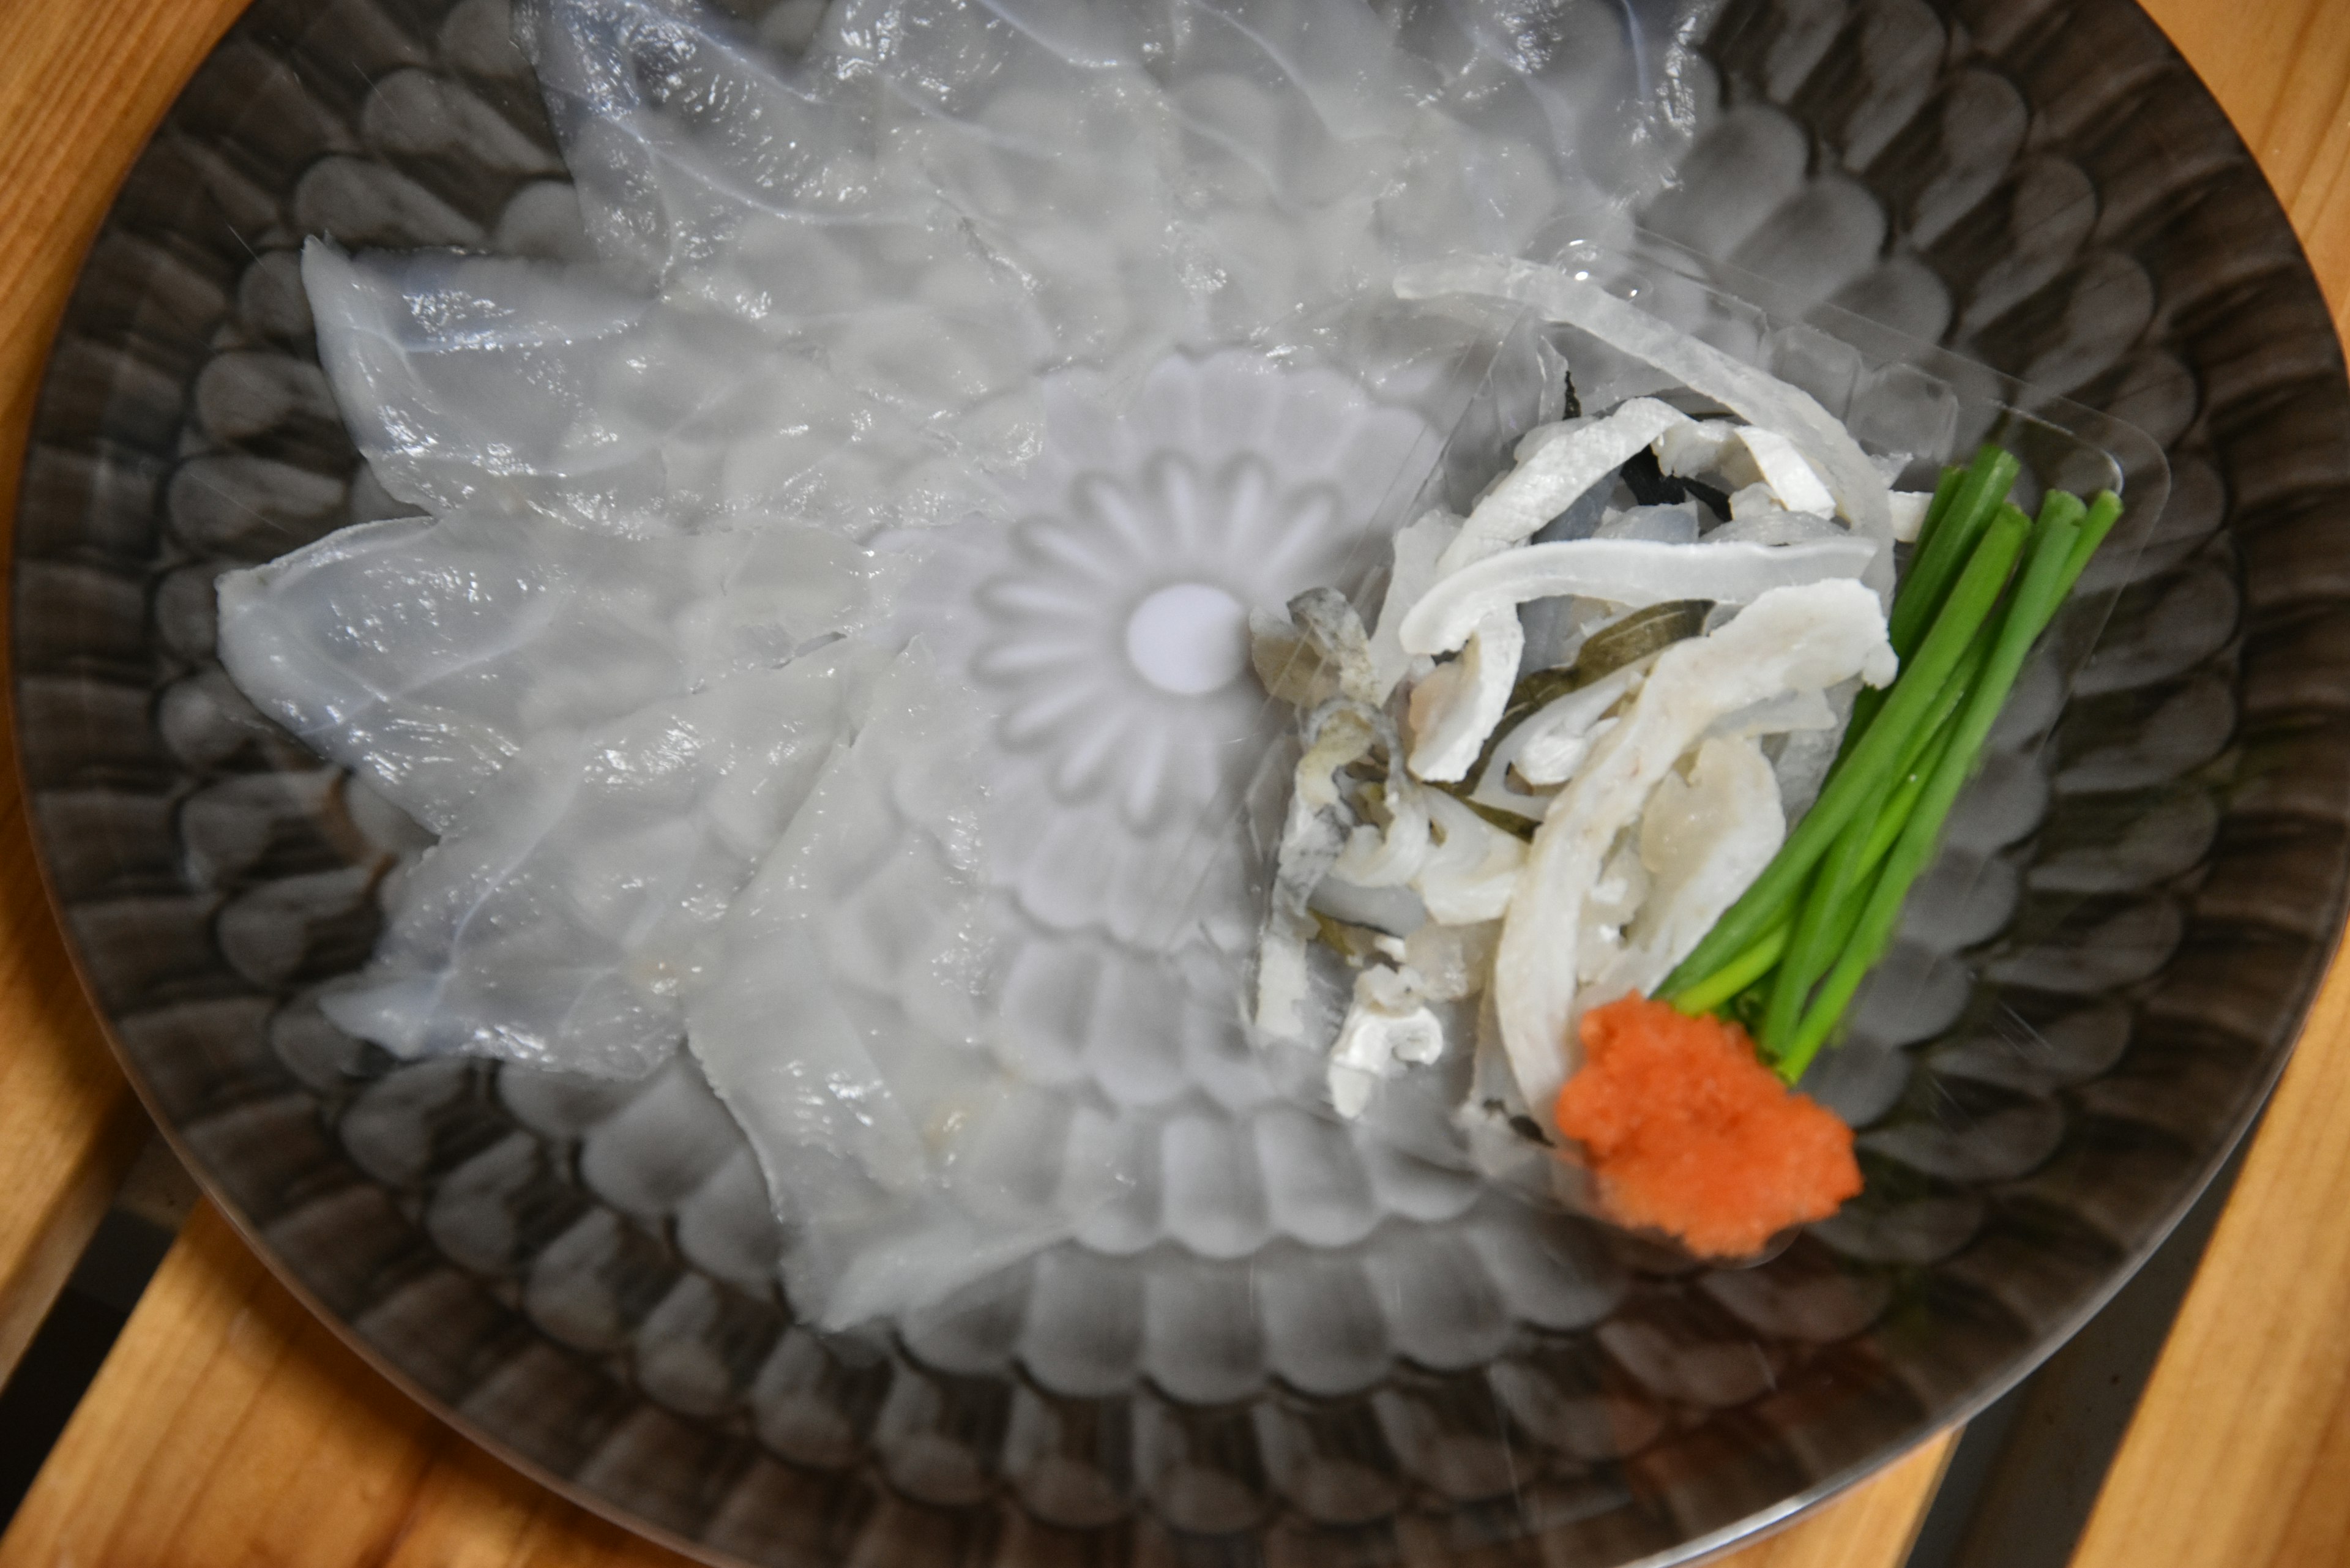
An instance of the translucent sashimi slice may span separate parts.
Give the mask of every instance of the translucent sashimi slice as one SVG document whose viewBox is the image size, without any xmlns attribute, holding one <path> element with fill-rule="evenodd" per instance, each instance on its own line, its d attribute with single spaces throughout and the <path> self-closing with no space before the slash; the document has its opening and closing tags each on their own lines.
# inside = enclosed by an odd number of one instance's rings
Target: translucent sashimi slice
<svg viewBox="0 0 2350 1568">
<path fill-rule="evenodd" d="M 854 534 L 881 518 L 916 520 L 941 453 L 910 421 L 867 395 L 895 385 L 870 352 L 846 364 L 858 390 L 807 354 L 787 356 L 731 317 L 634 294 L 593 267 L 441 252 L 344 255 L 328 241 L 306 246 L 303 270 L 324 364 L 351 435 L 384 487 L 397 498 L 440 514 L 470 507 L 536 511 L 602 532 L 649 536 L 731 519 L 822 515 L 830 525 Z"/>
<path fill-rule="evenodd" d="M 543 731 L 585 731 L 726 674 L 774 665 L 811 639 L 862 626 L 892 567 L 833 535 L 789 527 L 662 541 L 624 541 L 538 518 L 459 513 L 439 522 L 411 517 L 355 525 L 261 567 L 226 574 L 220 581 L 219 647 L 225 668 L 255 702 L 324 756 L 361 773 L 393 803 L 435 831 L 447 828 L 484 784 Z"/>
<path fill-rule="evenodd" d="M 740 676 L 691 697 L 657 703 L 598 731 L 546 733 L 511 763 L 510 778 L 460 815 L 397 888 L 389 929 L 367 971 L 321 1002 L 339 1026 L 404 1055 L 462 1052 L 625 1077 L 649 1072 L 672 1052 L 684 1029 L 679 986 L 700 968 L 700 946 L 806 796 L 822 765 L 861 711 L 874 655 L 843 642 L 776 670 Z"/>
<path fill-rule="evenodd" d="M 864 88 L 723 35 L 704 7 L 674 0 L 539 0 L 519 8 L 517 33 L 535 70 L 598 253 L 650 283 L 663 280 L 679 261 L 717 250 L 743 213 L 761 209 L 837 219 L 868 210 L 874 151 Z"/>
<path fill-rule="evenodd" d="M 707 306 L 710 320 L 769 348 L 788 348 L 792 370 L 814 373 L 837 393 L 825 406 L 845 414 L 862 400 L 867 421 L 883 408 L 983 463 L 1012 460 L 1034 446 L 1033 377 L 1051 342 L 1027 286 L 1056 294 L 1055 269 L 1007 257 L 973 236 L 972 203 L 952 201 L 951 162 L 888 128 L 910 107 L 905 84 L 886 79 L 896 62 L 873 46 L 912 28 L 934 36 L 958 16 L 832 17 L 808 58 L 797 61 L 744 46 L 703 8 L 660 0 L 552 0 L 535 12 L 528 36 L 543 90 L 579 189 L 591 240 L 607 263 L 677 305 Z M 928 88 L 972 54 L 944 37 L 914 82 Z M 1093 226 L 1131 209 L 1117 190 L 1095 191 Z M 1024 170 L 1020 200 L 1032 219 L 1042 214 L 1034 168 Z M 878 432 L 842 425 L 835 438 L 873 440 Z M 1113 162 L 1123 173 L 1150 167 L 1148 155 Z M 950 154 L 972 140 L 949 130 Z"/>
<path fill-rule="evenodd" d="M 982 929 L 987 896 L 981 837 L 981 788 L 972 767 L 978 715 L 972 698 L 941 680 L 918 641 L 876 681 L 868 720 L 852 743 L 835 750 L 790 827 L 730 909 L 710 951 L 704 978 L 686 990 L 687 1037 L 718 1093 L 746 1130 L 791 1235 L 784 1270 L 799 1308 L 839 1326 L 914 1307 L 1073 1232 L 1080 1215 L 1112 1191 L 1097 1159 L 1038 1156 L 1040 1116 L 1069 1149 L 1101 1142 L 1076 1137 L 1055 1096 L 1007 1075 L 986 1038 L 984 997 L 993 981 Z"/>
</svg>

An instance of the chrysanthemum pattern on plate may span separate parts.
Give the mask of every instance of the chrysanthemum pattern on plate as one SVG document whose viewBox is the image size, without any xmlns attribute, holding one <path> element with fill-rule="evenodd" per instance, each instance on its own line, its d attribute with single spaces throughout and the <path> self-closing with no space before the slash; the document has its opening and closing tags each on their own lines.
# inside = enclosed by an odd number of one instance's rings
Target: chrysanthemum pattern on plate
<svg viewBox="0 0 2350 1568">
<path fill-rule="evenodd" d="M 1425 478 L 1438 444 L 1422 412 L 1378 399 L 1343 371 L 1230 351 L 1164 359 L 1126 397 L 1089 376 L 1049 382 L 1045 451 L 1008 490 L 1003 513 L 900 545 L 927 553 L 900 622 L 993 709 L 989 754 L 972 763 L 985 781 L 998 985 L 993 1043 L 1010 1074 L 1107 1116 L 1116 1178 L 1104 1199 L 1079 1215 L 1075 1241 L 968 1289 L 906 1329 L 914 1355 L 968 1355 L 972 1324 L 1008 1324 L 1001 1350 L 1045 1386 L 1074 1394 L 1152 1383 L 1183 1399 L 1243 1398 L 1274 1377 L 1331 1393 L 1367 1387 L 1399 1355 L 1445 1343 L 1459 1292 L 1500 1312 L 1510 1293 L 1480 1260 L 1515 1252 L 1563 1260 L 1581 1312 L 1601 1312 L 1620 1288 L 1614 1267 L 1560 1231 L 1574 1223 L 1480 1197 L 1477 1182 L 1388 1147 L 1375 1130 L 1317 1119 L 1284 1095 L 1241 1027 L 1241 971 L 1256 917 L 1239 794 L 1288 725 L 1248 670 L 1245 618 L 1320 583 L 1361 581 L 1384 556 L 1384 532 Z M 1455 1285 L 1444 1301 L 1398 1287 L 1473 1209 L 1494 1245 L 1446 1257 Z"/>
</svg>

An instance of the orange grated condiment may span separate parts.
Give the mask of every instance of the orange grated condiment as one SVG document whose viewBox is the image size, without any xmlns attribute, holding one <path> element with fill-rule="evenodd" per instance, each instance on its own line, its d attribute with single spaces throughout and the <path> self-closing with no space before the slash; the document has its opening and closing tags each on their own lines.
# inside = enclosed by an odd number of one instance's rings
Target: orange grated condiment
<svg viewBox="0 0 2350 1568">
<path fill-rule="evenodd" d="M 1711 1015 L 1690 1017 L 1666 1002 L 1634 995 L 1593 1010 L 1580 1021 L 1585 1064 L 1561 1090 L 1555 1107 L 1559 1128 L 1585 1147 L 1603 1206 L 1619 1222 L 1667 1231 L 1699 1253 L 1727 1258 L 1752 1254 L 1783 1228 L 1827 1217 L 1863 1188 L 1848 1126 L 1806 1096 L 1792 1093 L 1757 1059 L 1744 1030 Z"/>
</svg>

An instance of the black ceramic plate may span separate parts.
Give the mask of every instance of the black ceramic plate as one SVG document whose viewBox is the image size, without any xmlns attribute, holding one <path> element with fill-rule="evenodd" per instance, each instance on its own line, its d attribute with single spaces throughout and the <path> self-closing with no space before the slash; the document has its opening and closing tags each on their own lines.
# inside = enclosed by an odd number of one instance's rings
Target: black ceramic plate
<svg viewBox="0 0 2350 1568">
<path fill-rule="evenodd" d="M 58 336 L 30 444 L 16 540 L 16 695 L 20 757 L 53 894 L 130 1074 L 191 1165 L 288 1280 L 387 1371 L 465 1430 L 584 1502 L 693 1552 L 751 1562 L 1386 1562 L 1491 1552 L 1571 1568 L 1693 1556 L 1786 1517 L 1994 1397 L 2085 1319 L 2159 1240 L 2241 1133 L 2282 1064 L 2342 923 L 2350 824 L 2350 426 L 2333 324 L 2282 214 L 2209 95 L 2127 0 L 1730 0 L 1703 44 L 1721 89 L 1679 189 L 1642 214 L 1648 228 L 1810 298 L 1929 339 L 2138 427 L 2167 451 L 2173 479 L 2097 654 L 2053 725 L 2039 826 L 1986 862 L 2013 901 L 1968 961 L 1940 1025 L 1874 1059 L 1864 1199 L 1762 1269 L 1722 1275 L 1627 1252 L 1613 1314 L 1575 1332 L 1516 1328 L 1474 1366 L 1413 1364 L 1362 1394 L 1317 1397 L 1275 1380 L 1239 1403 L 1190 1403 L 1159 1381 L 1073 1395 L 987 1345 L 833 1341 L 795 1324 L 771 1273 L 777 1241 L 754 1184 L 675 1151 L 735 1136 L 700 1086 L 674 1074 L 619 1090 L 458 1060 L 403 1065 L 333 1031 L 307 999 L 369 951 L 383 867 L 418 839 L 247 706 L 213 658 L 212 578 L 390 507 L 357 463 L 317 365 L 294 250 L 317 232 L 355 246 L 525 244 L 560 162 L 496 0 L 263 0 L 200 69 L 135 169 L 91 253 Z"/>
</svg>

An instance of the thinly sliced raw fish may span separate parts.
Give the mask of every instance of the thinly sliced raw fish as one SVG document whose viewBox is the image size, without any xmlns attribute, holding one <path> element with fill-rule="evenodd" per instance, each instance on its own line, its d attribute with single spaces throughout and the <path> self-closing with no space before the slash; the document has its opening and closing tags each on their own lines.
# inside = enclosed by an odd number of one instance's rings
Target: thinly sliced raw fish
<svg viewBox="0 0 2350 1568">
<path fill-rule="evenodd" d="M 639 1076 L 669 1057 L 684 1033 L 679 991 L 705 967 L 704 941 L 806 797 L 826 759 L 861 716 L 877 657 L 855 644 L 837 643 L 776 670 L 741 675 L 692 696 L 653 703 L 597 731 L 543 732 L 514 761 L 501 788 L 480 794 L 396 887 L 387 930 L 367 969 L 320 1003 L 340 1027 L 405 1056 L 460 1052 L 618 1076 Z"/>
<path fill-rule="evenodd" d="M 220 652 L 226 670 L 256 705 L 329 760 L 351 768 L 427 827 L 444 831 L 485 784 L 543 732 L 584 732 L 728 675 L 776 666 L 810 640 L 867 625 L 895 566 L 828 533 L 791 528 L 728 532 L 668 541 L 626 541 L 534 516 L 500 516 L 462 511 L 440 521 L 405 517 L 352 526 L 262 566 L 226 574 L 218 581 Z"/>
</svg>

